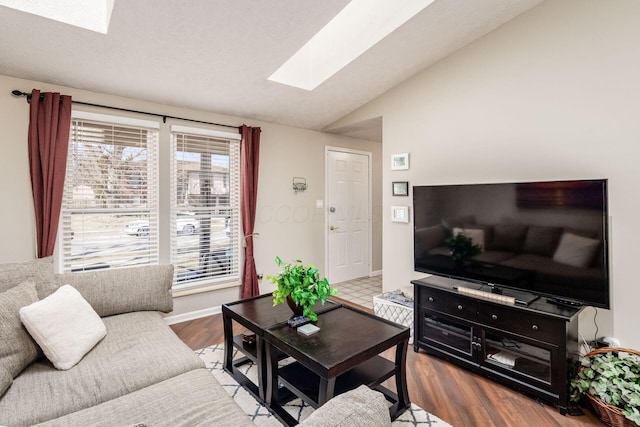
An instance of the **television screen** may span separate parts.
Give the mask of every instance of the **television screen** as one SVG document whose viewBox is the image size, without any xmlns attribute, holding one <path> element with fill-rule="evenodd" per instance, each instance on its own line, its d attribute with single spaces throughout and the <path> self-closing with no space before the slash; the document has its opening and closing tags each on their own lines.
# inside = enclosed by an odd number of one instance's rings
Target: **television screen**
<svg viewBox="0 0 640 427">
<path fill-rule="evenodd" d="M 515 183 L 413 186 L 414 228 L 414 266 L 417 271 L 493 285 L 498 293 L 503 287 L 507 296 L 510 289 L 523 291 L 534 296 L 547 296 L 565 303 L 577 303 L 605 308 L 609 307 L 607 180 L 581 180 Z"/>
</svg>

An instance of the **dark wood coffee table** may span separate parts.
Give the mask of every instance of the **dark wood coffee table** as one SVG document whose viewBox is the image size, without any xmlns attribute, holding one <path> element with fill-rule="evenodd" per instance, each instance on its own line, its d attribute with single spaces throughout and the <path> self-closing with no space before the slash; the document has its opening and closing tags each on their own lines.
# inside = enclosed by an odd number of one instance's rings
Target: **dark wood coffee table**
<svg viewBox="0 0 640 427">
<path fill-rule="evenodd" d="M 292 312 L 286 304 L 273 306 L 273 298 L 271 294 L 263 295 L 222 305 L 225 348 L 223 367 L 236 381 L 246 389 L 257 399 L 264 402 L 265 398 L 266 383 L 265 356 L 263 335 L 265 329 L 278 325 L 286 325 L 286 321 L 292 317 Z M 234 336 L 233 329 L 234 321 L 257 336 L 253 345 L 247 345 L 243 342 L 241 333 Z M 258 385 L 245 376 L 238 367 L 252 362 L 257 365 L 258 373 Z M 314 309 L 317 314 L 341 306 L 333 301 L 328 301 L 323 305 L 318 304 Z M 244 356 L 234 360 L 233 355 L 234 348 L 240 351 Z"/>
<path fill-rule="evenodd" d="M 263 335 L 266 355 L 266 403 L 274 415 L 287 425 L 294 425 L 298 422 L 281 407 L 287 398 L 278 384 L 317 409 L 334 396 L 364 384 L 383 393 L 392 404 L 390 408 L 391 419 L 395 419 L 410 406 L 407 388 L 405 366 L 409 335 L 409 328 L 347 306 L 341 306 L 332 310 L 320 313 L 316 324 L 321 330 L 315 334 L 307 337 L 285 324 L 275 325 L 265 330 Z M 292 357 L 295 362 L 279 368 L 280 351 Z M 380 384 L 395 375 L 396 394 Z M 395 362 L 382 357 L 380 353 L 395 346 Z"/>
</svg>

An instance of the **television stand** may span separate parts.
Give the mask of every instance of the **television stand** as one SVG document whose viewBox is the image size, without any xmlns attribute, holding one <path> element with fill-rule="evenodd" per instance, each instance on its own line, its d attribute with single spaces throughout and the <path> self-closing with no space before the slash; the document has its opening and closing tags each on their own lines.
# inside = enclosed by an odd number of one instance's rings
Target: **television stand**
<svg viewBox="0 0 640 427">
<path fill-rule="evenodd" d="M 568 374 L 571 361 L 579 356 L 578 336 L 578 318 L 579 308 L 557 306 L 539 298 L 526 305 L 510 304 L 459 293 L 457 287 L 478 288 L 478 284 L 439 276 L 431 276 L 414 281 L 414 351 L 423 350 L 492 379 L 498 381 L 557 406 L 561 414 L 567 413 L 569 395 Z M 483 286 L 490 294 L 489 287 Z"/>
</svg>

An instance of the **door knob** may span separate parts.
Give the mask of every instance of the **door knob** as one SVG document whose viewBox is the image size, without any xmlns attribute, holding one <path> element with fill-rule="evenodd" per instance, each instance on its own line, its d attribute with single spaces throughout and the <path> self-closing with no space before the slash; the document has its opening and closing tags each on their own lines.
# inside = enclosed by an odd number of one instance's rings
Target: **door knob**
<svg viewBox="0 0 640 427">
<path fill-rule="evenodd" d="M 329 210 L 332 214 L 333 213 L 336 211 L 335 207 L 330 207 Z"/>
<path fill-rule="evenodd" d="M 331 226 L 329 227 L 330 231 L 333 231 L 339 228 L 337 227 Z"/>
</svg>

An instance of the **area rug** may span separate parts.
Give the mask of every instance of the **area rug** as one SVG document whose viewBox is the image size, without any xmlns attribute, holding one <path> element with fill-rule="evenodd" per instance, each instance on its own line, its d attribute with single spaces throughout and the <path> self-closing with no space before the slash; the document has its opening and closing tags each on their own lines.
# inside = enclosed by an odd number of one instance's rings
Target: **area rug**
<svg viewBox="0 0 640 427">
<path fill-rule="evenodd" d="M 258 402 L 223 369 L 224 345 L 220 344 L 195 351 L 204 362 L 207 368 L 222 385 L 229 395 L 233 397 L 236 402 L 257 426 L 272 427 L 281 427 L 281 423 L 262 405 Z M 414 404 L 410 408 L 391 424 L 394 426 L 431 426 L 444 427 L 450 425 Z M 296 399 L 283 406 L 292 416 L 300 422 L 310 415 L 314 409 L 300 399 Z M 252 364 L 246 364 L 241 367 L 242 373 L 257 384 L 257 367 Z M 234 358 L 241 356 L 234 350 Z"/>
</svg>

